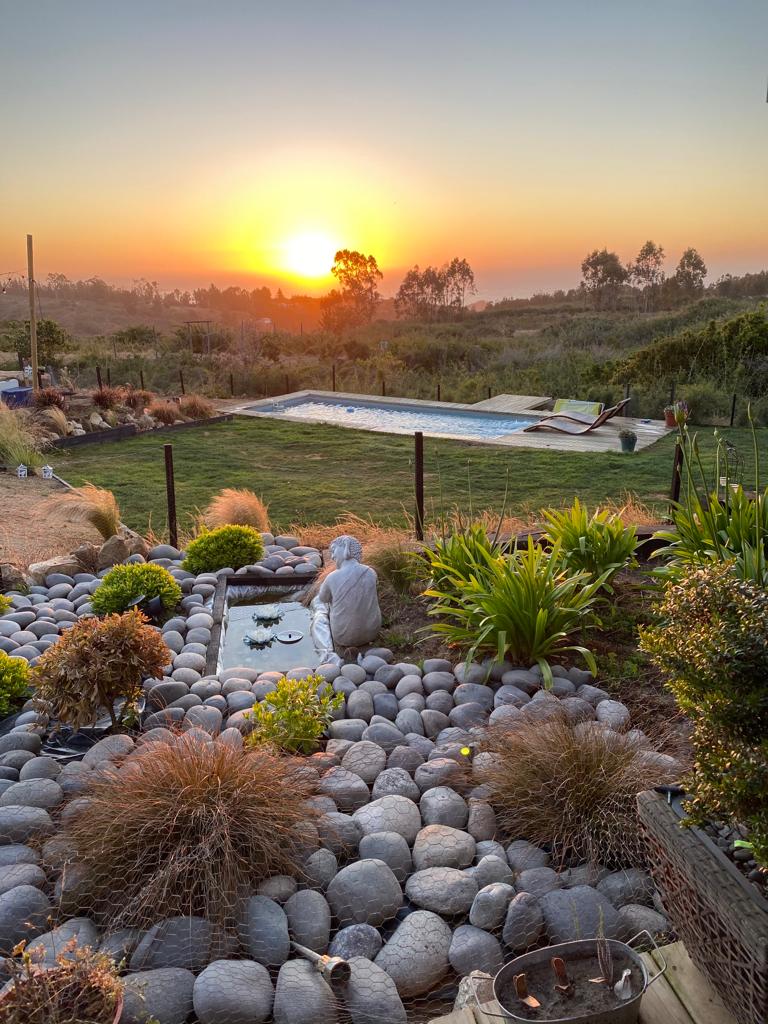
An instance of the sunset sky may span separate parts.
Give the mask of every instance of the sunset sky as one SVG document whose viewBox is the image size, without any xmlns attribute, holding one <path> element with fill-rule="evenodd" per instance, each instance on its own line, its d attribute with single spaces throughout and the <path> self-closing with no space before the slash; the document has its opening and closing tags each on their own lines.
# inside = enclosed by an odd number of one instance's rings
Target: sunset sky
<svg viewBox="0 0 768 1024">
<path fill-rule="evenodd" d="M 329 288 L 327 253 L 344 246 L 375 254 L 384 272 L 383 293 L 392 294 L 406 268 L 466 256 L 475 270 L 481 298 L 576 285 L 583 254 L 605 245 L 629 259 L 649 237 L 665 246 L 672 267 L 683 248 L 693 244 L 702 253 L 712 276 L 768 267 L 768 0 L 395 0 L 376 4 L 362 0 L 216 0 L 38 0 L 27 4 L 0 0 L 0 272 L 25 269 L 25 233 L 35 235 L 39 279 L 49 271 L 126 282 L 143 275 L 166 288 L 207 283 L 277 286 L 316 293 Z"/>
</svg>

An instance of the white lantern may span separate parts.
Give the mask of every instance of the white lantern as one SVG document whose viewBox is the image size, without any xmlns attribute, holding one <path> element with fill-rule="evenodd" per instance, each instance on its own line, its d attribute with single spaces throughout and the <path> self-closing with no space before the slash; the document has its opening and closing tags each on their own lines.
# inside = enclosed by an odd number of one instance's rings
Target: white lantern
<svg viewBox="0 0 768 1024">
<path fill-rule="evenodd" d="M 46 465 L 42 467 L 42 478 L 46 480 L 51 480 L 53 477 L 53 469 L 50 465 Z"/>
<path fill-rule="evenodd" d="M 30 380 L 31 382 L 32 376 L 32 365 L 25 365 L 23 369 L 23 373 L 25 380 Z"/>
<path fill-rule="evenodd" d="M 28 474 L 27 468 L 25 464 L 21 464 L 17 467 L 16 474 L 19 479 L 23 479 L 27 478 Z"/>
</svg>

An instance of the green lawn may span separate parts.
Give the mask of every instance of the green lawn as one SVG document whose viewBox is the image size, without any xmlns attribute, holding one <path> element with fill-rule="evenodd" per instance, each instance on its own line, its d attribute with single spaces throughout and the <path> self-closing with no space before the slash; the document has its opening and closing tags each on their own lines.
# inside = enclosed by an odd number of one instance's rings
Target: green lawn
<svg viewBox="0 0 768 1024">
<path fill-rule="evenodd" d="M 75 485 L 90 481 L 115 492 L 127 524 L 140 531 L 150 524 L 158 534 L 166 529 L 163 442 L 173 442 L 179 525 L 185 528 L 213 494 L 225 486 L 248 487 L 268 501 L 273 525 L 281 530 L 300 522 L 330 523 L 349 510 L 384 523 L 402 523 L 413 508 L 412 438 L 313 424 L 300 424 L 244 417 L 212 427 L 140 436 L 131 440 L 65 451 L 52 460 L 56 472 Z M 578 454 L 425 439 L 425 488 L 428 520 L 458 504 L 463 510 L 501 509 L 508 474 L 509 484 L 508 511 L 513 514 L 545 506 L 569 504 L 575 495 L 592 504 L 632 491 L 644 501 L 663 507 L 671 476 L 674 439 L 669 436 L 646 450 L 632 454 Z M 753 442 L 748 430 L 723 431 L 737 446 L 747 464 L 747 484 Z M 711 428 L 701 428 L 701 446 L 711 453 L 713 445 Z"/>
</svg>

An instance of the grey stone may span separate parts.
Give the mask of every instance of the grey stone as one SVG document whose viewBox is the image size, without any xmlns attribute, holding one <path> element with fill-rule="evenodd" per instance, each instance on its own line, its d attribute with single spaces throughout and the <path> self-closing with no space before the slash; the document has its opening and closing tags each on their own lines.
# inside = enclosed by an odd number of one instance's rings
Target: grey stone
<svg viewBox="0 0 768 1024">
<path fill-rule="evenodd" d="M 130 969 L 134 971 L 174 967 L 187 969 L 196 973 L 203 969 L 209 961 L 214 935 L 212 927 L 207 920 L 199 917 L 179 916 L 160 921 L 147 931 L 138 944 L 130 960 Z"/>
<path fill-rule="evenodd" d="M 539 900 L 530 893 L 520 892 L 512 898 L 508 906 L 502 934 L 504 944 L 513 952 L 521 953 L 536 945 L 541 937 L 544 927 L 544 917 Z"/>
<path fill-rule="evenodd" d="M 419 802 L 422 818 L 426 825 L 445 825 L 457 829 L 465 829 L 469 816 L 469 807 L 463 797 L 452 789 L 445 786 L 436 786 L 423 793 Z"/>
<path fill-rule="evenodd" d="M 34 886 L 24 884 L 16 887 L 0 895 L 0 954 L 8 955 L 16 944 L 23 939 L 30 940 L 43 932 L 48 916 L 53 911 L 47 896 Z"/>
<path fill-rule="evenodd" d="M 453 692 L 457 685 L 457 680 L 451 671 L 431 671 L 425 673 L 422 679 L 422 685 L 425 693 L 431 694 L 437 691 L 445 691 L 449 693 Z"/>
<path fill-rule="evenodd" d="M 28 806 L 0 806 L 0 843 L 27 844 L 29 840 L 45 838 L 53 834 L 55 826 L 48 812 L 43 808 Z"/>
<path fill-rule="evenodd" d="M 35 863 L 19 863 L 0 867 L 0 895 L 20 885 L 26 885 L 42 888 L 46 885 L 46 873 Z"/>
<path fill-rule="evenodd" d="M 61 772 L 61 766 L 56 759 L 49 757 L 42 756 L 36 757 L 26 763 L 19 771 L 19 780 L 24 781 L 32 779 L 51 779 L 56 780 Z"/>
<path fill-rule="evenodd" d="M 424 729 L 423 722 L 420 711 L 410 707 L 404 707 L 401 701 L 401 710 L 398 711 L 394 720 L 397 728 L 405 735 L 409 733 L 423 733 Z"/>
<path fill-rule="evenodd" d="M 238 926 L 238 934 L 241 943 L 251 958 L 269 968 L 275 968 L 285 963 L 290 953 L 290 943 L 287 917 L 283 909 L 275 901 L 263 896 L 252 896 L 245 903 L 241 911 Z"/>
<path fill-rule="evenodd" d="M 351 864 L 341 870 L 330 883 L 327 890 L 327 898 L 335 917 L 341 926 L 358 923 L 363 923 L 378 926 L 396 915 L 402 904 L 402 893 L 396 877 L 388 865 L 378 860 L 362 860 Z"/>
<path fill-rule="evenodd" d="M 29 943 L 28 948 L 35 962 L 55 965 L 59 956 L 69 960 L 75 959 L 75 949 L 82 949 L 89 947 L 95 951 L 99 946 L 99 936 L 94 923 L 87 917 L 72 918 L 53 930 L 39 936 Z M 66 948 L 74 941 L 73 949 Z"/>
<path fill-rule="evenodd" d="M 383 944 L 381 936 L 377 929 L 368 924 L 356 924 L 340 929 L 336 934 L 329 947 L 329 955 L 349 960 L 355 957 L 364 957 L 369 960 L 373 960 L 381 949 Z"/>
<path fill-rule="evenodd" d="M 317 819 L 316 824 L 321 845 L 337 856 L 347 856 L 353 853 L 357 849 L 362 833 L 361 827 L 353 817 L 342 813 L 337 812 L 323 814 Z"/>
<path fill-rule="evenodd" d="M 305 875 L 308 883 L 324 891 L 338 871 L 338 865 L 336 857 L 330 850 L 323 848 L 312 853 L 307 859 L 304 866 Z"/>
<path fill-rule="evenodd" d="M 414 773 L 414 778 L 422 793 L 434 787 L 443 786 L 451 788 L 462 788 L 465 782 L 465 770 L 463 766 L 450 758 L 438 757 L 419 766 Z"/>
<path fill-rule="evenodd" d="M 418 787 L 412 778 L 403 768 L 387 768 L 378 775 L 372 789 L 372 798 L 376 800 L 387 795 L 400 795 L 417 802 L 421 795 Z"/>
<path fill-rule="evenodd" d="M 335 999 L 331 988 L 313 966 L 305 960 L 296 959 L 283 964 L 278 975 L 275 993 L 273 1016 L 274 1024 L 336 1024 L 338 1019 Z"/>
<path fill-rule="evenodd" d="M 418 834 L 413 845 L 413 863 L 417 871 L 433 867 L 463 868 L 472 864 L 475 854 L 475 841 L 467 833 L 449 826 L 437 824 L 425 826 Z"/>
<path fill-rule="evenodd" d="M 631 716 L 629 710 L 623 703 L 611 699 L 602 701 L 597 705 L 595 716 L 597 721 L 608 725 L 613 729 L 620 731 L 624 731 L 629 728 Z"/>
<path fill-rule="evenodd" d="M 364 740 L 352 745 L 342 758 L 341 767 L 346 770 L 358 776 L 368 785 L 373 783 L 386 766 L 387 756 L 385 752 L 379 745 L 368 740 Z M 357 810 L 354 806 L 351 810 Z"/>
<path fill-rule="evenodd" d="M 515 891 L 512 885 L 500 882 L 495 882 L 484 886 L 479 890 L 473 901 L 469 914 L 469 920 L 472 925 L 491 931 L 500 928 L 505 920 L 510 902 L 515 897 Z"/>
<path fill-rule="evenodd" d="M 21 844 L 12 843 L 5 845 L 0 845 L 0 867 L 23 864 L 36 864 L 40 862 L 40 857 L 38 853 L 29 846 Z"/>
<path fill-rule="evenodd" d="M 410 901 L 421 908 L 449 917 L 468 912 L 478 891 L 478 887 L 473 878 L 458 869 L 439 866 L 416 871 L 406 882 L 405 891 Z"/>
<path fill-rule="evenodd" d="M 361 740 L 367 727 L 367 722 L 363 719 L 343 719 L 332 721 L 329 727 L 329 735 L 334 738 L 344 739 L 356 742 Z"/>
<path fill-rule="evenodd" d="M 362 666 L 350 663 L 342 665 L 341 671 L 341 675 L 357 685 L 365 682 L 367 674 L 365 669 Z"/>
<path fill-rule="evenodd" d="M 140 929 L 124 928 L 108 934 L 103 938 L 99 947 L 99 952 L 103 953 L 110 957 L 116 964 L 120 964 L 123 960 L 129 960 L 142 935 Z"/>
<path fill-rule="evenodd" d="M 401 997 L 414 997 L 429 992 L 442 980 L 450 968 L 448 956 L 452 938 L 451 929 L 438 915 L 427 911 L 416 911 L 406 917 L 376 957 L 375 963 L 385 971 L 393 980 Z"/>
<path fill-rule="evenodd" d="M 489 803 L 476 799 L 469 799 L 469 814 L 466 829 L 473 838 L 477 841 L 492 840 L 496 834 L 497 826 L 495 813 Z"/>
<path fill-rule="evenodd" d="M 447 728 L 450 724 L 449 716 L 439 711 L 426 709 L 421 712 L 422 725 L 423 731 L 428 738 L 435 739 L 443 729 Z"/>
<path fill-rule="evenodd" d="M 468 702 L 457 706 L 449 713 L 449 720 L 452 726 L 458 727 L 464 730 L 485 726 L 489 717 L 488 712 L 477 703 L 472 702 Z"/>
<path fill-rule="evenodd" d="M 630 904 L 641 904 L 648 905 L 653 902 L 654 890 L 654 884 L 650 876 L 640 869 L 632 868 L 626 870 L 618 871 L 607 875 L 596 885 L 596 889 L 601 893 L 617 908 Z"/>
<path fill-rule="evenodd" d="M 618 912 L 619 918 L 624 929 L 625 938 L 629 938 L 642 931 L 647 931 L 654 936 L 658 936 L 670 930 L 669 922 L 665 916 L 653 909 L 642 905 L 629 903 L 622 906 Z"/>
<path fill-rule="evenodd" d="M 410 799 L 397 795 L 383 796 L 355 812 L 354 819 L 364 835 L 379 832 L 395 832 L 403 836 L 409 844 L 413 843 L 421 827 L 421 817 L 417 805 Z"/>
<path fill-rule="evenodd" d="M 60 805 L 64 799 L 64 794 L 62 788 L 56 781 L 46 778 L 35 778 L 11 784 L 0 796 L 0 807 L 7 807 L 13 805 L 25 807 L 51 809 Z"/>
<path fill-rule="evenodd" d="M 365 730 L 363 734 L 363 739 L 378 744 L 387 754 L 403 743 L 404 736 L 396 726 L 390 722 L 386 721 L 372 722 Z"/>
<path fill-rule="evenodd" d="M 185 1024 L 193 1008 L 193 989 L 195 978 L 192 972 L 179 968 L 166 968 L 157 970 L 141 971 L 127 976 L 125 980 L 124 1006 L 120 1024 L 144 1024 L 153 1019 L 164 1024 Z"/>
<path fill-rule="evenodd" d="M 354 957 L 350 960 L 351 978 L 345 990 L 345 1005 L 351 1024 L 406 1024 L 407 1016 L 393 978 L 368 958 Z"/>
<path fill-rule="evenodd" d="M 463 662 L 454 666 L 453 671 L 456 678 L 460 684 L 464 684 L 475 685 L 484 684 L 489 674 L 487 667 L 474 663 L 467 664 Z"/>
<path fill-rule="evenodd" d="M 384 683 L 388 689 L 394 690 L 398 682 L 402 679 L 404 674 L 402 670 L 396 666 L 384 665 L 376 670 L 374 674 L 374 679 Z"/>
<path fill-rule="evenodd" d="M 512 885 L 514 881 L 513 873 L 506 860 L 496 855 L 487 855 L 478 861 L 471 873 L 480 888 L 496 882 L 506 883 Z"/>
<path fill-rule="evenodd" d="M 507 860 L 514 871 L 521 872 L 532 868 L 549 866 L 551 856 L 545 851 L 524 839 L 511 842 L 507 849 Z"/>
<path fill-rule="evenodd" d="M 283 904 L 292 896 L 297 892 L 298 884 L 295 879 L 287 875 L 275 875 L 263 880 L 258 886 L 257 891 L 257 895 L 264 896 L 278 903 Z"/>
<path fill-rule="evenodd" d="M 454 970 L 461 976 L 466 975 L 477 969 L 495 976 L 503 965 L 503 957 L 500 943 L 493 935 L 472 925 L 460 925 L 454 933 L 449 951 L 449 960 Z"/>
<path fill-rule="evenodd" d="M 333 767 L 323 774 L 318 787 L 320 792 L 331 797 L 342 812 L 352 813 L 365 806 L 370 799 L 370 793 L 368 787 L 359 775 L 342 767 Z"/>
<path fill-rule="evenodd" d="M 20 750 L 30 751 L 34 755 L 39 754 L 42 746 L 42 737 L 36 733 L 22 732 L 24 733 L 10 733 L 0 737 L 0 755 L 5 754 L 11 751 Z"/>
<path fill-rule="evenodd" d="M 354 689 L 348 694 L 346 705 L 347 714 L 349 718 L 360 719 L 369 722 L 374 713 L 374 704 L 372 695 L 364 691 Z"/>
<path fill-rule="evenodd" d="M 288 920 L 289 934 L 294 941 L 319 953 L 325 953 L 329 943 L 331 923 L 331 912 L 328 902 L 322 894 L 314 890 L 306 889 L 297 892 L 288 899 L 284 907 Z"/>
<path fill-rule="evenodd" d="M 222 712 L 215 707 L 203 706 L 201 707 L 193 707 L 188 710 L 183 726 L 185 730 L 192 728 L 200 728 L 212 736 L 216 736 L 220 733 L 223 719 Z"/>
<path fill-rule="evenodd" d="M 361 859 L 368 859 L 381 860 L 389 866 L 400 883 L 404 882 L 413 869 L 411 852 L 407 842 L 400 834 L 393 832 L 378 832 L 363 836 L 359 845 L 359 855 Z"/>
<path fill-rule="evenodd" d="M 550 942 L 555 943 L 595 937 L 601 933 L 607 938 L 621 938 L 623 933 L 622 923 L 615 908 L 603 894 L 588 886 L 577 886 L 569 889 L 556 889 L 542 896 L 539 902 L 544 918 L 545 929 Z"/>
<path fill-rule="evenodd" d="M 535 867 L 526 869 L 518 873 L 515 883 L 518 890 L 528 892 L 538 897 L 557 888 L 560 888 L 562 883 L 559 875 L 549 867 Z"/>
<path fill-rule="evenodd" d="M 155 684 L 149 691 L 147 697 L 148 706 L 152 709 L 161 709 L 166 708 L 174 701 L 184 696 L 189 692 L 189 688 L 186 683 L 178 681 L 167 681 Z"/>
<path fill-rule="evenodd" d="M 387 757 L 387 767 L 392 768 L 402 768 L 412 775 L 420 764 L 424 762 L 424 757 L 414 748 L 406 745 L 402 745 L 395 748 Z"/>
<path fill-rule="evenodd" d="M 195 1014 L 200 1024 L 263 1024 L 271 1014 L 274 997 L 274 990 L 269 973 L 264 966 L 252 960 L 215 960 L 195 980 L 193 991 L 193 1005 Z"/>
</svg>

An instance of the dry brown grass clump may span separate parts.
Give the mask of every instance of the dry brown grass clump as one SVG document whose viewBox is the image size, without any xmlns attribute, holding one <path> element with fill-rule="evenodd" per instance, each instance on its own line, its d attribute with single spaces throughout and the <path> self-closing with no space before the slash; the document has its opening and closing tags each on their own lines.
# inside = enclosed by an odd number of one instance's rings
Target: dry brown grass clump
<svg viewBox="0 0 768 1024">
<path fill-rule="evenodd" d="M 127 406 L 134 410 L 142 410 L 150 405 L 155 400 L 155 394 L 151 391 L 138 388 L 133 388 L 126 391 L 124 401 Z"/>
<path fill-rule="evenodd" d="M 40 410 L 52 407 L 57 407 L 64 410 L 65 406 L 65 397 L 61 390 L 54 387 L 36 389 L 33 394 L 33 404 L 35 409 Z"/>
<path fill-rule="evenodd" d="M 270 875 L 296 873 L 302 853 L 302 825 L 313 817 L 305 802 L 314 790 L 295 762 L 259 749 L 246 753 L 226 743 L 182 735 L 174 743 L 146 742 L 121 768 L 97 773 L 87 788 L 88 802 L 64 829 L 78 851 L 77 866 L 83 908 L 111 927 L 147 927 L 162 918 L 188 914 L 201 916 L 224 928 L 233 925 L 240 898 L 252 894 L 257 883 Z"/>
<path fill-rule="evenodd" d="M 166 400 L 156 399 L 147 407 L 147 413 L 155 419 L 166 425 L 171 425 L 179 419 L 179 407 L 174 403 Z"/>
<path fill-rule="evenodd" d="M 253 492 L 247 489 L 225 488 L 212 498 L 202 516 L 203 521 L 208 529 L 214 529 L 227 525 L 239 525 L 250 526 L 262 532 L 269 532 L 270 526 L 267 505 Z"/>
<path fill-rule="evenodd" d="M 0 1024 L 112 1024 L 123 992 L 123 986 L 118 975 L 118 968 L 110 956 L 92 951 L 90 947 L 76 948 L 76 940 L 72 939 L 56 958 L 56 967 L 42 969 L 38 966 L 34 943 L 26 947 L 18 960 L 10 958 L 5 961 L 12 983 L 0 1001 Z"/>
<path fill-rule="evenodd" d="M 215 408 L 212 402 L 202 396 L 191 394 L 180 397 L 179 403 L 179 409 L 184 416 L 193 419 L 203 419 L 212 417 L 215 412 Z"/>
<path fill-rule="evenodd" d="M 94 405 L 103 410 L 111 410 L 124 403 L 125 394 L 122 388 L 106 386 L 92 392 L 91 397 Z"/>
<path fill-rule="evenodd" d="M 67 432 L 67 418 L 65 413 L 59 406 L 51 405 L 42 409 L 38 414 L 38 421 L 47 429 L 51 429 L 61 436 L 65 436 Z"/>
<path fill-rule="evenodd" d="M 45 503 L 45 511 L 52 521 L 88 523 L 95 527 L 105 540 L 117 533 L 121 525 L 119 504 L 111 491 L 87 483 L 81 486 L 53 496 Z"/>
<path fill-rule="evenodd" d="M 636 795 L 644 790 L 674 781 L 679 772 L 657 761 L 635 737 L 609 730 L 590 722 L 573 727 L 562 714 L 550 719 L 490 728 L 484 748 L 495 755 L 493 761 L 482 769 L 481 781 L 488 784 L 500 827 L 513 839 L 525 838 L 535 844 L 549 846 L 556 861 L 592 862 L 618 868 L 643 863 L 643 851 L 635 801 Z"/>
</svg>

